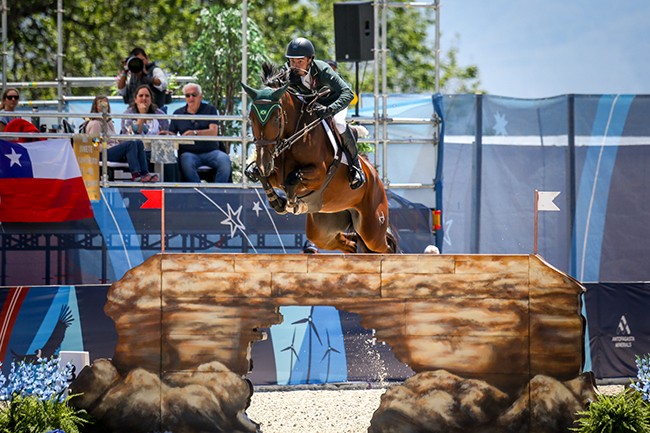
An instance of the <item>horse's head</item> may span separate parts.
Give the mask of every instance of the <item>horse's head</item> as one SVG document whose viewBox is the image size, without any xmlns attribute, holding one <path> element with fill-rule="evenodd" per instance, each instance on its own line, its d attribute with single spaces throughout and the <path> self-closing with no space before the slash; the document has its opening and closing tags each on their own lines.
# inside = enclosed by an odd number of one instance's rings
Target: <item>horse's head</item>
<svg viewBox="0 0 650 433">
<path fill-rule="evenodd" d="M 286 121 L 286 115 L 281 104 L 281 97 L 287 91 L 288 83 L 281 87 L 277 88 L 272 88 L 268 87 L 257 90 L 241 82 L 242 86 L 246 92 L 252 99 L 252 105 L 249 117 L 251 124 L 256 146 L 256 150 L 257 164 L 262 176 L 268 177 L 273 171 L 274 167 L 273 155 L 276 146 L 280 140 L 284 137 Z"/>
</svg>

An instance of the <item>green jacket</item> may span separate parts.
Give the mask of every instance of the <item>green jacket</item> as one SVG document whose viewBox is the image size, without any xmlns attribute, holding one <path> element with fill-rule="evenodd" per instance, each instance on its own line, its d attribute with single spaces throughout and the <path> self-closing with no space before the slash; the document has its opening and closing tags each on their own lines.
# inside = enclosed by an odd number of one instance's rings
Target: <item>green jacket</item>
<svg viewBox="0 0 650 433">
<path fill-rule="evenodd" d="M 347 107 L 354 98 L 354 94 L 350 85 L 324 61 L 314 59 L 309 70 L 312 80 L 312 88 L 309 89 L 301 83 L 297 85 L 290 86 L 301 94 L 309 95 L 320 92 L 325 88 L 329 88 L 331 92 L 324 96 L 319 98 L 318 102 L 328 107 L 333 114 L 337 113 Z M 289 69 L 288 62 L 283 68 Z"/>
</svg>

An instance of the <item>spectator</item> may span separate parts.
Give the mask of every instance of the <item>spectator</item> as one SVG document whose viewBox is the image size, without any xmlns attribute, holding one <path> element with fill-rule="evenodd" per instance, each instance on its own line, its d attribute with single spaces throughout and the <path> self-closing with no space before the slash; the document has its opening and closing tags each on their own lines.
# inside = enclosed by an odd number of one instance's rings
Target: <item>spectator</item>
<svg viewBox="0 0 650 433">
<path fill-rule="evenodd" d="M 165 182 L 178 182 L 180 178 L 180 172 L 178 167 L 175 148 L 173 142 L 151 139 L 151 152 L 147 150 L 148 158 L 151 162 L 163 164 L 164 178 Z M 121 125 L 121 134 L 147 135 L 150 136 L 162 134 L 168 134 L 169 122 L 167 119 L 153 119 L 138 118 L 136 119 L 123 119 Z M 160 110 L 153 101 L 154 95 L 151 89 L 148 85 L 141 85 L 136 89 L 134 102 L 125 110 L 125 114 L 151 114 L 162 115 L 167 114 Z"/>
<path fill-rule="evenodd" d="M 107 159 L 111 162 L 128 162 L 129 168 L 133 181 L 140 182 L 156 182 L 158 179 L 158 175 L 148 173 L 148 166 L 143 143 L 141 140 L 124 141 L 120 142 L 115 139 L 107 139 Z M 86 133 L 92 136 L 99 136 L 103 134 L 109 136 L 116 135 L 113 121 L 109 118 L 106 124 L 103 119 L 92 119 L 88 121 L 85 127 Z M 91 113 L 111 113 L 109 99 L 105 96 L 97 96 L 94 100 L 91 109 Z"/>
<path fill-rule="evenodd" d="M 140 117 L 136 119 L 122 119 L 121 126 L 121 134 L 157 135 L 169 129 L 169 121 L 166 119 L 148 119 Z M 125 114 L 153 114 L 164 115 L 165 113 L 157 107 L 157 105 L 153 102 L 154 94 L 151 88 L 148 85 L 144 84 L 139 86 L 135 89 L 133 101 L 125 111 Z"/>
<path fill-rule="evenodd" d="M 331 59 L 330 59 L 325 62 L 336 72 L 338 72 L 338 65 L 336 61 Z"/>
<path fill-rule="evenodd" d="M 14 112 L 19 102 L 20 97 L 19 93 L 17 89 L 12 87 L 8 87 L 2 94 L 2 100 L 0 103 L 0 113 L 5 112 Z M 0 116 L 0 132 L 4 132 L 6 126 L 10 121 L 14 119 L 18 119 L 20 117 L 8 116 Z"/>
<path fill-rule="evenodd" d="M 136 90 L 139 86 L 145 84 L 150 86 L 153 92 L 153 102 L 166 114 L 165 103 L 166 92 L 168 84 L 167 75 L 163 69 L 157 66 L 155 62 L 150 62 L 146 53 L 143 48 L 137 47 L 131 51 L 128 58 L 121 63 L 123 68 L 118 77 L 117 87 L 118 89 L 118 94 L 122 96 L 125 104 L 131 104 L 135 98 Z"/>
<path fill-rule="evenodd" d="M 222 142 L 215 141 L 196 141 L 191 145 L 180 145 L 179 154 L 181 173 L 187 181 L 197 183 L 201 181 L 197 170 L 201 166 L 208 166 L 215 169 L 214 183 L 223 183 L 231 181 L 231 161 Z M 202 101 L 202 91 L 200 85 L 193 83 L 188 83 L 183 88 L 183 92 L 187 105 L 176 110 L 174 115 L 217 115 L 216 107 Z M 169 129 L 171 133 L 190 137 L 209 136 L 218 136 L 218 122 L 214 120 L 189 120 L 173 119 Z"/>
</svg>

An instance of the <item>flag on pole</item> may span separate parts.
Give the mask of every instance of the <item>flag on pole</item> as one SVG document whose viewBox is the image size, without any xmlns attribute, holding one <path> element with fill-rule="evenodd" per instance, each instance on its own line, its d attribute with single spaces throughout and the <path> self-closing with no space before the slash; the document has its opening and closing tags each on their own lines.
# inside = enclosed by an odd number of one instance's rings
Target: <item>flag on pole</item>
<svg viewBox="0 0 650 433">
<path fill-rule="evenodd" d="M 537 211 L 560 211 L 560 209 L 553 201 L 561 192 L 548 192 L 538 191 L 538 202 Z"/>
<path fill-rule="evenodd" d="M 161 252 L 164 253 L 165 251 L 166 236 L 165 233 L 165 212 L 164 189 L 140 189 L 141 193 L 148 199 L 139 207 L 142 209 L 161 209 Z"/>
<path fill-rule="evenodd" d="M 142 209 L 162 209 L 163 191 L 162 189 L 158 190 L 159 189 L 141 189 L 141 193 L 148 199 L 139 207 Z"/>
<path fill-rule="evenodd" d="M 93 212 L 81 174 L 69 139 L 54 139 L 50 140 L 21 143 L 0 140 L 0 222 L 59 222 L 89 218 L 93 218 Z"/>
</svg>

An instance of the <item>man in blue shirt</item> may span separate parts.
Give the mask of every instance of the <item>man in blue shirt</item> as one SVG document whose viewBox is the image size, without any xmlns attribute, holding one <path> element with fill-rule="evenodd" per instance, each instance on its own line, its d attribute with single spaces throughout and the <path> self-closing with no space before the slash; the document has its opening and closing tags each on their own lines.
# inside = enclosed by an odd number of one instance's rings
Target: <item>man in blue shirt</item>
<svg viewBox="0 0 650 433">
<path fill-rule="evenodd" d="M 181 172 L 185 180 L 196 183 L 200 182 L 198 168 L 202 166 L 212 167 L 216 171 L 214 179 L 216 183 L 231 182 L 231 162 L 224 145 L 217 141 L 205 141 L 195 140 L 193 144 L 179 145 L 179 157 Z M 197 138 L 201 136 L 218 136 L 218 120 L 196 120 L 172 119 L 169 130 L 173 134 L 178 134 L 192 138 Z M 183 92 L 187 105 L 176 110 L 174 115 L 195 115 L 202 116 L 218 114 L 215 107 L 202 101 L 202 90 L 199 84 L 189 83 L 183 87 Z"/>
</svg>

